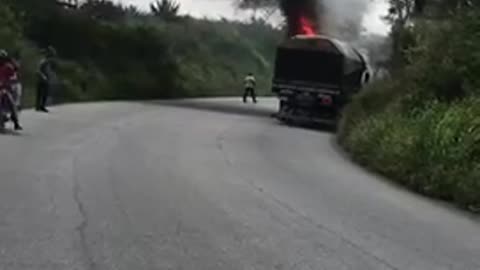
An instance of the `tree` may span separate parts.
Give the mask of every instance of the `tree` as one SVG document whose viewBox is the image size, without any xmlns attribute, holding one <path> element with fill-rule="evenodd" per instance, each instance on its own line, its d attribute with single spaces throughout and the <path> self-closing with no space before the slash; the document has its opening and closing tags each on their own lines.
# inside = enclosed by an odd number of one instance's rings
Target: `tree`
<svg viewBox="0 0 480 270">
<path fill-rule="evenodd" d="M 469 0 L 429 0 L 424 6 L 425 11 L 423 15 L 428 17 L 432 19 L 443 19 L 459 11 L 470 9 L 475 7 L 475 2 L 477 1 Z"/>
<path fill-rule="evenodd" d="M 0 2 L 0 5 L 8 5 L 16 13 L 22 17 L 25 17 L 28 21 L 32 17 L 38 18 L 39 17 L 47 16 L 52 13 L 58 10 L 60 6 L 57 0 L 45 0 L 41 1 L 23 0 L 4 0 Z"/>
<path fill-rule="evenodd" d="M 19 44 L 18 44 L 22 37 L 21 32 L 22 28 L 21 27 L 20 22 L 12 10 L 12 9 L 5 5 L 2 5 L 3 1 L 0 0 L 0 37 L 2 49 L 10 50 L 13 49 L 17 49 Z"/>
<path fill-rule="evenodd" d="M 241 9 L 250 9 L 269 8 L 278 6 L 279 1 L 277 0 L 235 0 L 234 5 L 235 3 L 235 6 Z"/>
<path fill-rule="evenodd" d="M 178 13 L 180 8 L 180 4 L 177 2 L 173 0 L 156 0 L 156 1 L 150 4 L 150 9 L 152 14 L 163 19 L 169 20 L 178 17 Z"/>
<path fill-rule="evenodd" d="M 388 22 L 390 22 L 393 28 L 404 28 L 405 26 L 410 20 L 414 14 L 415 8 L 415 2 L 418 0 L 389 0 L 390 7 L 389 12 L 386 18 Z"/>
<path fill-rule="evenodd" d="M 75 9 L 79 7 L 79 3 L 78 0 L 57 0 L 57 3 L 61 6 L 63 6 L 67 8 L 71 8 Z"/>
<path fill-rule="evenodd" d="M 126 14 L 126 12 L 122 5 L 116 4 L 109 0 L 86 0 L 80 7 L 80 11 L 82 12 L 91 18 L 99 19 L 109 21 L 116 21 L 120 20 L 124 18 Z"/>
<path fill-rule="evenodd" d="M 415 0 L 414 4 L 415 8 L 415 12 L 419 14 L 422 14 L 424 12 L 425 6 L 427 1 L 425 0 Z"/>
<path fill-rule="evenodd" d="M 394 67 L 401 68 L 406 61 L 404 52 L 416 44 L 412 27 L 423 21 L 426 22 L 431 21 L 430 25 L 438 25 L 438 22 L 443 21 L 458 12 L 462 12 L 475 7 L 474 1 L 470 0 L 389 0 L 390 8 L 386 19 L 390 24 L 392 29 L 391 33 L 392 43 L 392 63 Z"/>
<path fill-rule="evenodd" d="M 126 14 L 130 16 L 134 17 L 142 15 L 142 13 L 136 6 L 130 5 L 128 6 L 124 9 Z"/>
<path fill-rule="evenodd" d="M 392 68 L 397 69 L 403 67 L 406 61 L 405 52 L 412 45 L 412 32 L 410 31 L 410 27 L 413 23 L 415 17 L 417 18 L 424 13 L 425 7 L 427 0 L 389 0 L 390 7 L 389 12 L 385 19 L 391 24 L 392 53 L 391 57 Z"/>
<path fill-rule="evenodd" d="M 242 10 L 249 10 L 253 11 L 253 19 L 258 20 L 268 21 L 279 9 L 279 0 L 235 0 L 234 3 L 235 7 Z M 286 22 L 282 23 L 283 24 Z"/>
</svg>

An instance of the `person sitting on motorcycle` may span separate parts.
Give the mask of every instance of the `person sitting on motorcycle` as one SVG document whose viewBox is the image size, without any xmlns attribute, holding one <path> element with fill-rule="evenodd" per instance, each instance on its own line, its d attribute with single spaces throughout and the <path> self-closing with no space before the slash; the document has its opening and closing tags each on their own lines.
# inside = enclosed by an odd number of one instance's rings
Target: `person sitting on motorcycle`
<svg viewBox="0 0 480 270">
<path fill-rule="evenodd" d="M 18 116 L 14 99 L 13 99 L 11 86 L 12 80 L 16 73 L 14 65 L 11 62 L 8 53 L 4 50 L 0 50 L 0 94 L 1 102 L 0 106 L 7 106 L 7 108 L 10 113 L 10 118 L 14 124 L 15 130 L 23 130 L 19 122 Z"/>
</svg>

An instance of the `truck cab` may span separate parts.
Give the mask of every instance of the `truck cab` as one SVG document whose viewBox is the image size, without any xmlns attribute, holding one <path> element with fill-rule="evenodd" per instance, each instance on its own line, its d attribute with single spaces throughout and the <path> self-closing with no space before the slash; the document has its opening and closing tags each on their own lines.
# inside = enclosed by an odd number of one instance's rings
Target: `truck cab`
<svg viewBox="0 0 480 270">
<path fill-rule="evenodd" d="M 364 57 L 354 48 L 344 42 L 323 35 L 293 36 L 280 45 L 277 50 L 272 90 L 279 98 L 280 104 L 277 116 L 280 120 L 293 122 L 298 121 L 317 122 L 335 124 L 342 109 L 352 96 L 362 88 L 366 75 L 368 78 L 367 64 Z"/>
</svg>

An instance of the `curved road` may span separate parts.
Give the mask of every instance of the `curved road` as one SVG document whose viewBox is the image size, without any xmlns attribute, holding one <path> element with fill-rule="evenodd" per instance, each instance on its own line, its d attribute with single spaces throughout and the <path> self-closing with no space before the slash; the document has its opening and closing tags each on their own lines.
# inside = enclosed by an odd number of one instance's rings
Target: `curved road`
<svg viewBox="0 0 480 270">
<path fill-rule="evenodd" d="M 336 148 L 331 134 L 279 125 L 267 116 L 273 111 L 272 100 L 263 101 L 265 107 L 239 104 L 236 100 L 212 100 L 154 103 L 106 103 L 58 106 L 48 115 L 27 112 L 23 115 L 26 131 L 21 135 L 0 135 L 0 269 L 5 270 L 73 270 L 253 269 L 302 269 L 407 270 L 480 269 L 480 220 L 401 190 L 351 164 Z"/>
</svg>

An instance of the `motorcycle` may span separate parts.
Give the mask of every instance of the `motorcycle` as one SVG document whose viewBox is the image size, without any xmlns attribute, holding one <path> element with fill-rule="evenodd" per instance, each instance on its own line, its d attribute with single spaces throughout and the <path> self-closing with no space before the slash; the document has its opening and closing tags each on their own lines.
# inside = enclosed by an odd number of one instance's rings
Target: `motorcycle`
<svg viewBox="0 0 480 270">
<path fill-rule="evenodd" d="M 8 90 L 6 89 L 0 89 L 0 131 L 3 132 L 6 130 L 6 124 L 12 120 L 11 115 L 10 106 L 9 102 L 10 104 L 12 102 L 12 98 Z"/>
</svg>

